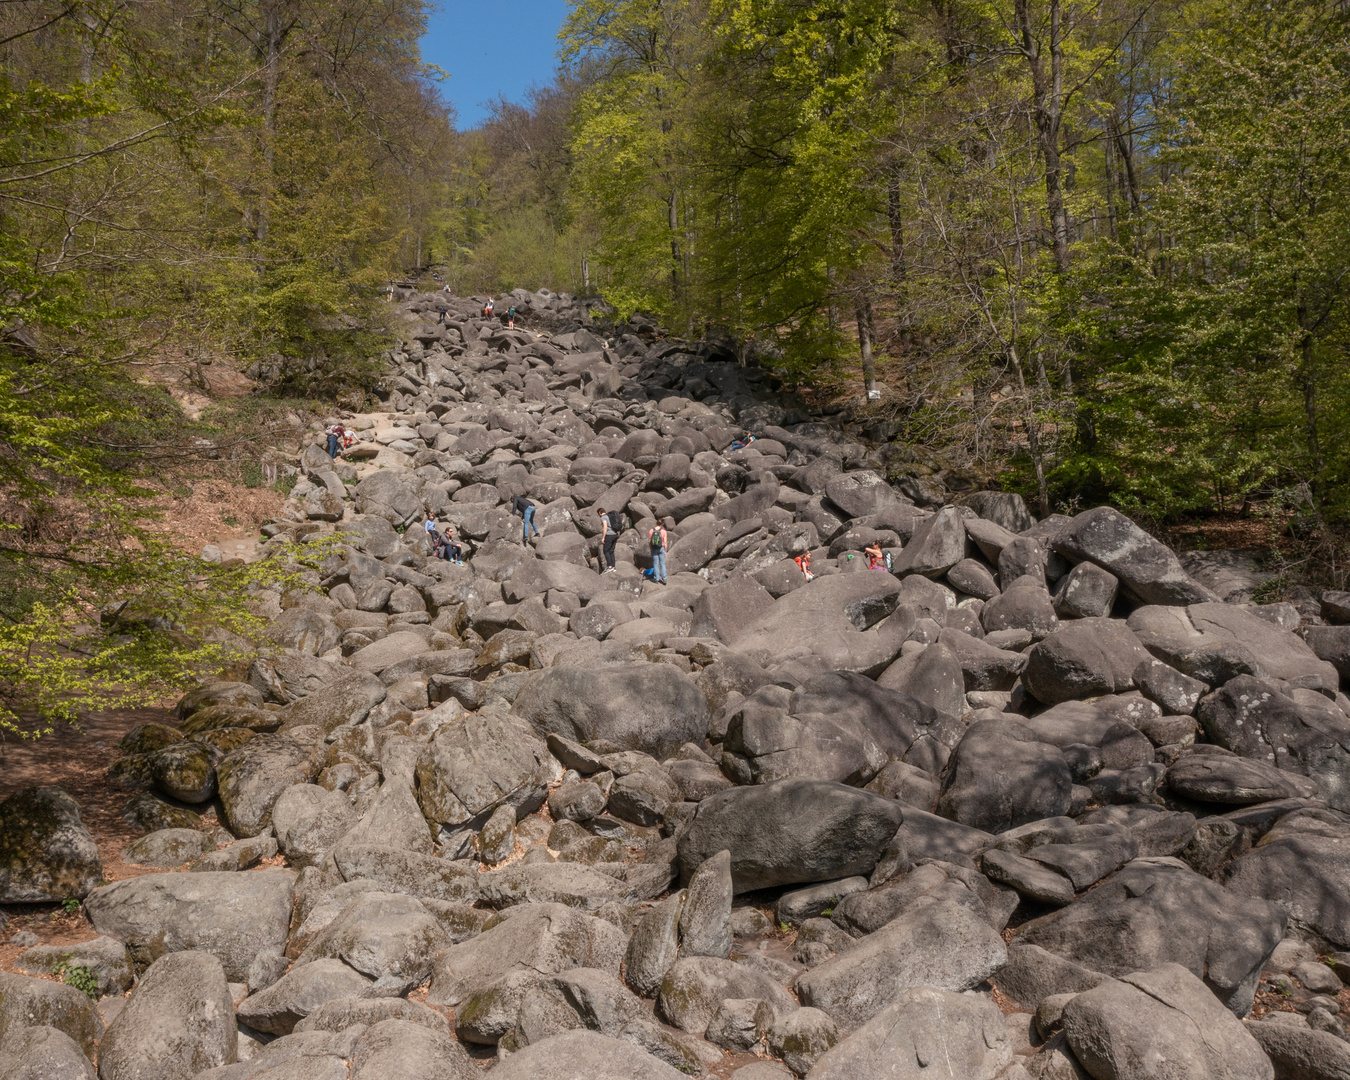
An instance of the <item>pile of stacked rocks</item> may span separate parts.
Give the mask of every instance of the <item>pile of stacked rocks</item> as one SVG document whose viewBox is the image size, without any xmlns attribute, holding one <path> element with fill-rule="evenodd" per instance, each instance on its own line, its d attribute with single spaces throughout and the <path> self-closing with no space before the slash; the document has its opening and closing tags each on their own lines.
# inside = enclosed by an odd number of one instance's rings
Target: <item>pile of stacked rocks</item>
<svg viewBox="0 0 1350 1080">
<path fill-rule="evenodd" d="M 651 326 L 597 322 L 571 298 L 517 292 L 521 329 L 480 319 L 481 303 L 437 294 L 402 301 L 406 344 L 392 355 L 385 413 L 345 418 L 363 439 L 335 463 L 315 440 L 263 554 L 318 534 L 335 537 L 311 590 L 255 598 L 271 619 L 272 646 L 240 681 L 207 683 L 179 702 L 173 724 L 146 724 L 128 735 L 109 779 L 135 790 L 126 814 L 147 833 L 125 857 L 167 870 L 99 887 L 98 854 L 70 797 L 48 787 L 0 804 L 0 896 L 10 901 L 83 897 L 93 941 L 25 951 L 0 988 L 1 1076 L 133 1078 L 519 1078 L 727 1076 L 767 1079 L 1350 1077 L 1342 1012 L 1350 939 L 1350 706 L 1350 596 L 1327 594 L 1316 618 L 1285 604 L 1223 603 L 1164 546 L 1110 507 L 1035 522 L 1018 496 L 979 491 L 952 502 L 930 479 L 887 482 L 878 452 L 837 422 L 795 414 L 766 377 L 719 348 L 657 338 Z M 616 573 L 600 574 L 598 509 L 622 514 Z M 428 516 L 466 543 L 464 566 L 431 557 Z M 668 585 L 642 577 L 657 522 L 669 531 Z M 103 1000 L 37 975 L 87 966 Z M 532 499 L 541 536 L 524 541 L 510 499 Z M 869 545 L 888 553 L 890 568 L 869 568 Z"/>
</svg>

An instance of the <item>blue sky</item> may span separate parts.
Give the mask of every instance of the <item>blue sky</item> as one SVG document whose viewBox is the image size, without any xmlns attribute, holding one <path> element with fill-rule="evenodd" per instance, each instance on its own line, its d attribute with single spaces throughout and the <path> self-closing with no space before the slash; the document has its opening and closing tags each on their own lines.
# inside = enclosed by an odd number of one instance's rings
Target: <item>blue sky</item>
<svg viewBox="0 0 1350 1080">
<path fill-rule="evenodd" d="M 452 77 L 441 85 L 442 93 L 455 105 L 460 129 L 475 127 L 488 114 L 482 106 L 502 94 L 510 101 L 521 101 L 530 85 L 549 83 L 555 66 L 556 34 L 569 9 L 566 0 L 514 0 L 510 3 L 468 3 L 463 0 L 441 0 L 438 10 L 432 15 L 422 46 L 423 59 L 448 71 Z"/>
</svg>

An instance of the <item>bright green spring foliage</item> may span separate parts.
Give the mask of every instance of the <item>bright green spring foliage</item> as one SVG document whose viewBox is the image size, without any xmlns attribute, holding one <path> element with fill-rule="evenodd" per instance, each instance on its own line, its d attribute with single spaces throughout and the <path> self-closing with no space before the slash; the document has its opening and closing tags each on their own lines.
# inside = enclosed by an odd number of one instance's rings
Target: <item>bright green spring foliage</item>
<svg viewBox="0 0 1350 1080">
<path fill-rule="evenodd" d="M 886 395 L 871 411 L 971 483 L 1000 475 L 1053 510 L 1105 500 L 1156 518 L 1294 497 L 1328 522 L 1350 515 L 1350 451 L 1338 435 L 1347 418 L 1350 173 L 1350 12 L 1334 0 L 1279 5 L 1182 0 L 962 0 L 948 4 L 809 4 L 792 0 L 575 0 L 562 34 L 564 61 L 589 74 L 571 122 L 570 199 L 588 208 L 596 233 L 591 255 L 615 281 L 606 291 L 622 312 L 647 308 L 692 333 L 724 328 L 795 374 L 836 379 L 867 344 L 885 373 Z"/>
<path fill-rule="evenodd" d="M 262 383 L 294 393 L 363 394 L 378 374 L 380 287 L 413 259 L 445 179 L 450 117 L 416 51 L 427 9 L 420 0 L 289 2 L 285 1 L 189 9 L 168 0 L 136 5 L 19 0 L 0 8 L 0 457 L 0 732 L 34 734 L 89 710 L 154 700 L 255 651 L 263 631 L 249 604 L 257 591 L 303 587 L 319 548 L 308 545 L 244 568 L 211 566 L 168 545 L 147 508 L 147 481 L 191 461 L 200 435 L 164 393 L 141 380 L 161 353 L 188 350 L 253 358 Z"/>
<path fill-rule="evenodd" d="M 1092 478 L 1123 501 L 1170 508 L 1240 505 L 1248 494 L 1274 487 L 1299 487 L 1334 518 L 1350 514 L 1350 454 L 1340 433 L 1349 417 L 1346 302 L 1350 297 L 1350 25 L 1338 5 L 1246 5 L 1197 8 L 1198 27 L 1179 46 L 1171 100 L 1159 114 L 1158 152 L 1170 175 L 1157 185 L 1145 223 L 1166 244 L 1102 249 L 1087 285 L 1099 290 L 1099 317 L 1082 327 L 1102 373 L 1084 395 L 1095 412 L 1097 441 L 1072 457 L 1066 469 L 1092 470 Z"/>
</svg>

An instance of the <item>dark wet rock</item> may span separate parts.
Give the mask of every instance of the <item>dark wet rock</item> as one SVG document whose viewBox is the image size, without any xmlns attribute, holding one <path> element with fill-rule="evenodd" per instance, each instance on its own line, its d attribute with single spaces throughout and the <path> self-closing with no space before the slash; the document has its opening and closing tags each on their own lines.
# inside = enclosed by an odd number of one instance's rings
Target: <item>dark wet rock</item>
<svg viewBox="0 0 1350 1080">
<path fill-rule="evenodd" d="M 888 841 L 894 836 L 903 816 L 901 806 L 880 796 L 836 783 L 804 780 L 785 780 L 749 788 L 735 788 L 703 799 L 689 827 L 679 838 L 679 858 L 683 873 L 690 876 L 707 859 L 725 849 L 731 852 L 731 873 L 736 893 L 773 886 L 836 879 L 870 872 Z"/>
<path fill-rule="evenodd" d="M 83 898 L 101 882 L 103 875 L 101 859 L 94 839 L 82 821 L 79 806 L 72 797 L 57 787 L 29 787 L 0 802 L 0 902 L 36 902 Z"/>
</svg>

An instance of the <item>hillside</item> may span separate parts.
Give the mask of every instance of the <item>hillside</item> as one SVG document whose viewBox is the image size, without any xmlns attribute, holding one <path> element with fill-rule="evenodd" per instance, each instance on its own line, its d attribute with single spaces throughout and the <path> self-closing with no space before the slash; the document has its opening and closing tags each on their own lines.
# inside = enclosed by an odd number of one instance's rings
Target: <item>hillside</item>
<svg viewBox="0 0 1350 1080">
<path fill-rule="evenodd" d="M 948 1077 L 1333 1076 L 1349 1056 L 1343 884 L 1350 869 L 1350 701 L 1338 689 L 1350 656 L 1350 596 L 1326 594 L 1319 618 L 1227 588 L 1108 507 L 1036 520 L 1016 494 L 944 492 L 933 479 L 887 482 L 887 455 L 834 417 L 811 417 L 731 356 L 632 324 L 610 332 L 567 297 L 517 293 L 518 329 L 482 319 L 479 302 L 432 293 L 398 301 L 406 332 L 374 412 L 343 417 L 360 438 L 334 461 L 315 436 L 299 459 L 301 477 L 246 559 L 287 558 L 299 542 L 332 544 L 308 590 L 252 596 L 271 621 L 271 646 L 234 680 L 209 681 L 127 732 L 102 784 L 126 801 L 120 817 L 135 839 L 111 858 L 106 808 L 86 827 L 75 799 L 53 787 L 25 788 L 0 805 L 0 896 L 23 929 L 0 956 L 0 1042 L 25 1075 L 186 1076 L 215 1080 L 292 1075 L 344 1077 L 813 1077 Z M 434 557 L 430 522 L 462 546 L 460 562 Z M 521 497 L 539 530 L 522 539 Z M 1170 1074 L 1138 1062 L 1185 1062 Z"/>
</svg>

